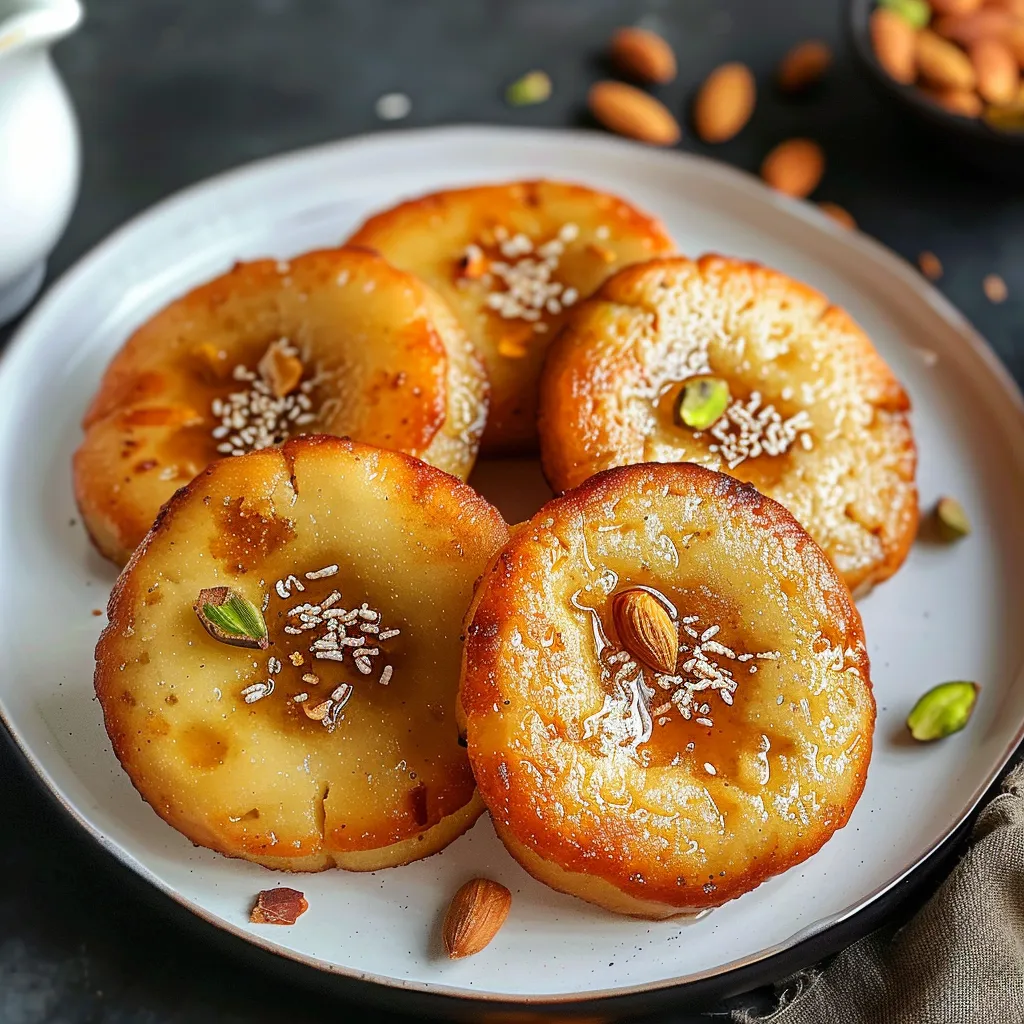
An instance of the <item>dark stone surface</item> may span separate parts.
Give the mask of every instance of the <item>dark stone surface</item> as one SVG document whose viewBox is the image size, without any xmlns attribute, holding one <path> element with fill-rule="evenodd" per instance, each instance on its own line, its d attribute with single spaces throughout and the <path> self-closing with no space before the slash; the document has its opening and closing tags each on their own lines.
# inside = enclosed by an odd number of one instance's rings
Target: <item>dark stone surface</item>
<svg viewBox="0 0 1024 1024">
<path fill-rule="evenodd" d="M 56 51 L 81 119 L 85 152 L 84 187 L 71 225 L 50 263 L 52 278 L 123 221 L 176 189 L 246 161 L 293 148 L 382 128 L 372 109 L 379 94 L 402 90 L 412 98 L 413 110 L 403 127 L 470 121 L 545 126 L 587 124 L 583 101 L 588 83 L 605 73 L 600 54 L 612 28 L 642 18 L 668 36 L 680 57 L 680 78 L 658 93 L 680 114 L 701 78 L 723 59 L 743 59 L 753 67 L 762 86 L 758 112 L 740 138 L 712 150 L 688 138 L 683 146 L 754 171 L 770 145 L 790 135 L 809 135 L 824 143 L 830 166 L 817 198 L 836 200 L 854 213 L 862 228 L 909 258 L 927 248 L 939 254 L 947 270 L 940 286 L 989 339 L 1019 380 L 1024 379 L 1021 315 L 1024 292 L 1024 194 L 967 175 L 945 154 L 923 147 L 870 90 L 841 46 L 827 85 L 800 103 L 782 99 L 769 85 L 773 68 L 789 44 L 812 35 L 840 44 L 840 4 L 823 0 L 522 0 L 90 0 L 86 26 Z M 325 992 L 323 980 L 309 971 L 287 980 L 235 942 L 222 949 L 209 928 L 135 880 L 87 840 L 50 802 L 4 736 L 0 739 L 0 1024 L 151 1024 L 407 1020 L 360 1008 L 346 993 Z M 549 71 L 556 86 L 551 102 L 515 111 L 501 101 L 503 84 L 535 66 Z M 982 296 L 981 281 L 988 272 L 1002 273 L 1011 291 L 1008 302 L 994 307 Z M 672 1021 L 691 1020 L 682 1006 Z"/>
</svg>

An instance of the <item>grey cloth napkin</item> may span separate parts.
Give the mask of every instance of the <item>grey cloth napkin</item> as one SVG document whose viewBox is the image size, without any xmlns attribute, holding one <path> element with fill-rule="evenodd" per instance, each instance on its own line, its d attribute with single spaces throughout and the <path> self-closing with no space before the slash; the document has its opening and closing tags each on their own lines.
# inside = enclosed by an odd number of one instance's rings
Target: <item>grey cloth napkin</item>
<svg viewBox="0 0 1024 1024">
<path fill-rule="evenodd" d="M 781 1007 L 765 1018 L 734 1011 L 737 1024 L 977 1024 L 1022 1024 L 1024 1020 L 1024 764 L 1007 775 L 1002 792 L 981 813 L 973 829 L 969 851 L 930 900 L 909 923 L 898 930 L 879 930 L 838 955 L 823 971 L 801 974 L 780 985 Z"/>
</svg>

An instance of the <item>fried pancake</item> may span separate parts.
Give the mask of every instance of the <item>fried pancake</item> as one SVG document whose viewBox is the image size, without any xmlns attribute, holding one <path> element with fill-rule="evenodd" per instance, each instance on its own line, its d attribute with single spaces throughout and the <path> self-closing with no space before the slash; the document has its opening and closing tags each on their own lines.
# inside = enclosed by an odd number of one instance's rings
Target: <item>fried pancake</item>
<svg viewBox="0 0 1024 1024">
<path fill-rule="evenodd" d="M 545 181 L 527 181 L 444 191 L 400 204 L 369 219 L 349 241 L 375 249 L 397 266 L 417 274 L 451 305 L 484 360 L 492 388 L 491 408 L 483 439 L 484 454 L 515 453 L 536 450 L 537 385 L 546 349 L 575 303 L 591 294 L 610 273 L 628 264 L 676 250 L 660 223 L 618 197 L 577 185 Z"/>
<path fill-rule="evenodd" d="M 157 813 L 196 844 L 275 868 L 312 871 L 334 866 L 363 871 L 401 864 L 436 852 L 468 828 L 482 810 L 454 717 L 464 613 L 477 578 L 508 532 L 498 512 L 465 483 L 403 454 L 331 437 L 309 437 L 211 465 L 169 502 L 121 575 L 109 600 L 109 624 L 97 645 L 95 683 L 113 749 L 139 792 Z M 212 636 L 193 607 L 215 599 L 200 592 L 225 587 L 263 611 L 267 646 L 236 647 Z"/>
<path fill-rule="evenodd" d="M 733 478 L 690 464 L 647 464 L 609 470 L 549 504 L 519 528 L 487 569 L 470 608 L 460 694 L 460 717 L 479 790 L 506 847 L 532 875 L 553 887 L 620 913 L 652 918 L 699 912 L 737 897 L 812 855 L 848 820 L 866 781 L 875 712 L 862 624 L 849 592 L 817 545 L 782 506 Z M 639 618 L 619 610 L 641 609 Z"/>
<path fill-rule="evenodd" d="M 307 253 L 288 262 L 265 260 L 242 264 L 170 304 L 137 330 L 113 360 L 84 419 L 85 437 L 74 458 L 74 489 L 86 526 L 101 553 L 123 564 L 151 525 L 161 505 L 214 459 L 260 449 L 300 434 L 323 433 L 354 437 L 377 446 L 404 451 L 465 479 L 472 468 L 486 415 L 487 387 L 483 368 L 450 310 L 437 295 L 413 276 L 395 269 L 375 254 L 348 248 Z"/>
<path fill-rule="evenodd" d="M 903 562 L 917 530 L 918 504 L 915 482 L 916 452 L 908 416 L 909 400 L 902 387 L 852 318 L 814 289 L 757 264 L 710 255 L 694 261 L 678 256 L 631 267 L 612 277 L 592 300 L 575 309 L 549 354 L 541 386 L 540 425 L 544 471 L 555 490 L 570 489 L 601 469 L 640 462 L 694 462 L 735 476 L 785 505 L 820 545 L 852 589 L 862 592 L 893 574 Z M 705 430 L 679 423 L 674 412 L 682 391 L 698 379 L 726 382 L 730 401 L 722 416 Z"/>
</svg>

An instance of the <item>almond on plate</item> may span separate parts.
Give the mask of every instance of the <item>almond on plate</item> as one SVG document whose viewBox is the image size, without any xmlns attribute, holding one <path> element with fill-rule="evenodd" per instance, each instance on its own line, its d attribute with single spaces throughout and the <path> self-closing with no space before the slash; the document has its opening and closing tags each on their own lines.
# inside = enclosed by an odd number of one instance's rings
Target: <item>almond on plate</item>
<svg viewBox="0 0 1024 1024">
<path fill-rule="evenodd" d="M 966 53 L 959 47 L 926 28 L 918 34 L 916 42 L 916 56 L 918 72 L 923 79 L 934 86 L 959 89 L 974 89 L 976 82 L 975 68 Z"/>
<path fill-rule="evenodd" d="M 1020 82 L 1020 73 L 1017 60 L 1013 52 L 1005 42 L 995 38 L 984 38 L 968 47 L 968 55 L 973 65 L 977 81 L 977 90 L 983 100 L 996 105 L 1004 105 L 1012 102 L 1018 93 Z"/>
<path fill-rule="evenodd" d="M 477 878 L 466 883 L 455 893 L 443 922 L 442 936 L 449 958 L 458 959 L 478 953 L 489 944 L 503 924 L 509 912 L 511 904 L 511 893 L 507 888 L 489 879 Z"/>
</svg>

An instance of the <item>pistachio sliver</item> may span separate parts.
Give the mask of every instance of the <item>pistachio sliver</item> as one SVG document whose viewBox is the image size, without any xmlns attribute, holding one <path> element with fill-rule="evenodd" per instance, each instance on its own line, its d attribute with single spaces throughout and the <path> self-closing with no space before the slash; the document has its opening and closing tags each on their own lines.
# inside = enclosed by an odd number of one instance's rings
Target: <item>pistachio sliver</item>
<svg viewBox="0 0 1024 1024">
<path fill-rule="evenodd" d="M 678 426 L 685 426 L 696 431 L 706 430 L 721 418 L 730 403 L 731 397 L 728 382 L 720 378 L 708 376 L 690 378 L 684 384 L 679 393 L 674 410 L 674 420 Z"/>
<path fill-rule="evenodd" d="M 971 532 L 970 521 L 963 507 L 956 499 L 947 496 L 940 499 L 935 508 L 935 515 L 941 536 L 948 540 L 956 540 L 966 536 Z"/>
<path fill-rule="evenodd" d="M 507 88 L 505 94 L 506 101 L 513 106 L 533 105 L 544 102 L 550 97 L 552 89 L 551 79 L 544 71 L 535 70 L 528 73 L 510 84 Z"/>
<path fill-rule="evenodd" d="M 270 645 L 265 620 L 259 608 L 240 594 L 228 587 L 215 587 L 202 590 L 193 607 L 204 629 L 216 640 L 234 646 L 265 650 Z"/>
<path fill-rule="evenodd" d="M 925 693 L 916 703 L 907 718 L 907 725 L 913 738 L 921 742 L 928 742 L 943 738 L 963 729 L 971 717 L 980 688 L 975 682 L 954 681 L 937 685 Z"/>
</svg>

